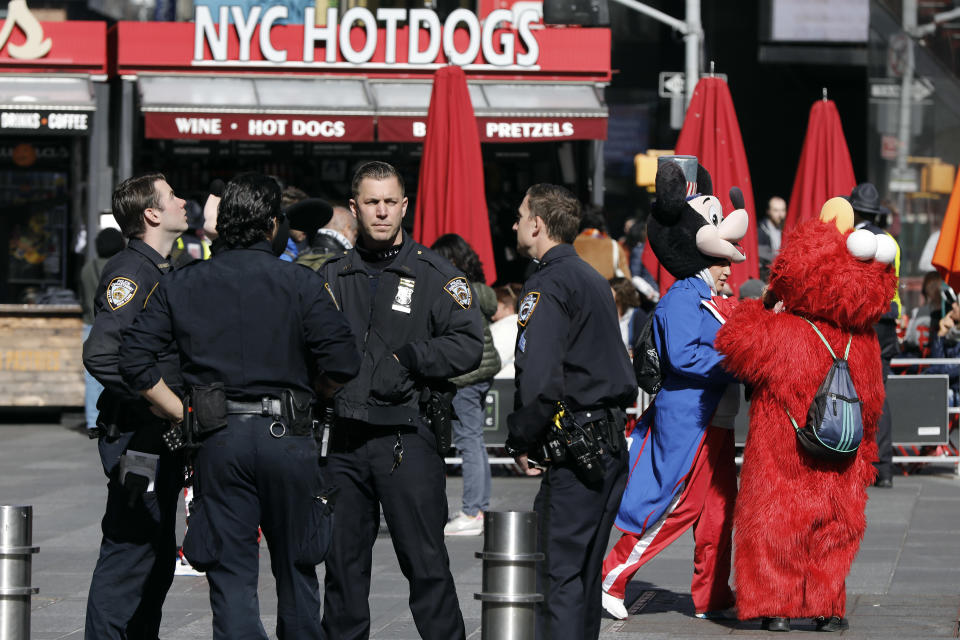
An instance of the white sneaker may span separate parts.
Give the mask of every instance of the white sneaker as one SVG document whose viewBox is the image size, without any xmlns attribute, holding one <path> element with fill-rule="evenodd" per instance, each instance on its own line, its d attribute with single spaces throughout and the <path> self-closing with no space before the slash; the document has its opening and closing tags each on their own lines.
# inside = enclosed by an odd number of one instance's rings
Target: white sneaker
<svg viewBox="0 0 960 640">
<path fill-rule="evenodd" d="M 479 511 L 477 515 L 472 517 L 461 511 L 452 519 L 447 523 L 444 529 L 444 535 L 451 536 L 477 536 L 483 534 L 483 513 Z"/>
<path fill-rule="evenodd" d="M 616 597 L 602 590 L 602 606 L 610 615 L 617 619 L 622 620 L 628 618 L 628 612 L 625 607 L 624 600 Z"/>
<path fill-rule="evenodd" d="M 196 569 L 184 558 L 178 557 L 176 561 L 175 571 L 174 576 L 204 576 L 205 572 L 200 571 Z"/>
</svg>

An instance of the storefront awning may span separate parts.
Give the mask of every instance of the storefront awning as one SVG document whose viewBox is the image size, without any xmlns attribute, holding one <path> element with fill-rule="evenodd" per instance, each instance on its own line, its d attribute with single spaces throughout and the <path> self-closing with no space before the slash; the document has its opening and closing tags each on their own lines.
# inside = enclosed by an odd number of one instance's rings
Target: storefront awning
<svg viewBox="0 0 960 640">
<path fill-rule="evenodd" d="M 141 108 L 145 117 L 146 138 L 181 139 L 358 141 L 373 141 L 375 109 L 368 95 L 364 79 L 344 78 L 251 78 L 195 76 L 141 76 L 138 80 Z"/>
<path fill-rule="evenodd" d="M 90 112 L 95 110 L 95 100 L 90 78 L 49 75 L 45 77 L 35 76 L 8 76 L 0 78 L 0 133 L 23 133 L 27 132 L 57 135 L 88 135 L 90 127 Z"/>
<path fill-rule="evenodd" d="M 421 80 L 384 80 L 361 78 L 287 78 L 192 76 L 139 76 L 140 103 L 145 119 L 146 138 L 179 139 L 339 141 L 373 141 L 375 119 L 378 141 L 419 142 L 424 139 L 432 82 Z M 608 114 L 600 86 L 594 83 L 528 82 L 497 82 L 481 81 L 468 84 L 482 142 L 511 142 L 606 139 Z"/>
<path fill-rule="evenodd" d="M 608 113 L 599 85 L 592 83 L 524 83 L 470 82 L 468 87 L 483 142 L 511 142 L 606 139 Z M 379 140 L 403 142 L 421 141 L 426 134 L 426 119 L 432 83 L 420 81 L 384 81 L 370 80 L 370 87 L 377 107 Z"/>
</svg>

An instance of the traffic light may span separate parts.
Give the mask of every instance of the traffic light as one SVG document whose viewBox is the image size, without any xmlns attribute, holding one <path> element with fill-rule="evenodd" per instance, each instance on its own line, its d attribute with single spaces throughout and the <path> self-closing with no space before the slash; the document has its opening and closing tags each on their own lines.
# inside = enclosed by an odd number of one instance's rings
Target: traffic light
<svg viewBox="0 0 960 640">
<path fill-rule="evenodd" d="M 649 149 L 644 153 L 637 154 L 634 159 L 636 174 L 636 184 L 640 187 L 646 187 L 650 192 L 654 192 L 656 174 L 658 165 L 658 157 L 668 155 L 674 155 L 674 150 L 665 150 Z"/>
</svg>

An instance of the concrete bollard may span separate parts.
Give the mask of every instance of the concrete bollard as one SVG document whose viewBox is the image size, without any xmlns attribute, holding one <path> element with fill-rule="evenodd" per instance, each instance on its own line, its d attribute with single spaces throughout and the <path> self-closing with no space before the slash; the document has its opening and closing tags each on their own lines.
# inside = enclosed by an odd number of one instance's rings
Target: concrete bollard
<svg viewBox="0 0 960 640">
<path fill-rule="evenodd" d="M 485 512 L 484 517 L 484 550 L 475 554 L 483 560 L 482 592 L 474 594 L 476 599 L 482 602 L 481 624 L 482 640 L 533 640 L 535 633 L 535 605 L 544 598 L 536 589 L 536 563 L 543 560 L 544 554 L 537 551 L 537 513 L 509 511 L 505 512 Z"/>
<path fill-rule="evenodd" d="M 14 506 L 2 505 L 0 509 L 0 640 L 30 640 L 31 595 L 38 592 L 38 588 L 31 587 L 32 555 L 38 551 L 38 547 L 32 546 L 32 506 Z"/>
</svg>

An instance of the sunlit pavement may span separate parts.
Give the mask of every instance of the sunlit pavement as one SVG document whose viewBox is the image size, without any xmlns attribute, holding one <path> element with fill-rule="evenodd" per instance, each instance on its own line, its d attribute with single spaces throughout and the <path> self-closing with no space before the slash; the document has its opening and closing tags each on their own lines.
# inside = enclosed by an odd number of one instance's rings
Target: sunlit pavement
<svg viewBox="0 0 960 640">
<path fill-rule="evenodd" d="M 847 584 L 850 629 L 840 635 L 858 638 L 920 638 L 957 637 L 957 617 L 960 606 L 960 484 L 951 467 L 930 467 L 921 475 L 895 478 L 894 489 L 870 489 L 867 533 Z M 77 431 L 56 424 L 8 425 L 0 425 L 0 503 L 34 505 L 34 544 L 41 548 L 33 563 L 33 584 L 41 590 L 33 599 L 32 635 L 33 639 L 81 638 L 87 589 L 96 558 L 106 489 L 95 444 Z M 632 616 L 623 622 L 604 618 L 601 637 L 608 640 L 635 638 L 693 638 L 733 635 L 764 637 L 758 622 L 717 623 L 695 619 L 689 593 L 693 548 L 689 532 L 638 573 L 628 590 L 627 604 Z M 372 638 L 398 640 L 419 638 L 407 605 L 408 591 L 385 530 L 375 546 L 371 599 Z M 166 600 L 161 637 L 167 640 L 192 640 L 211 636 L 211 619 L 205 578 L 178 576 Z M 481 562 L 473 555 L 482 548 L 482 537 L 447 538 L 448 550 L 469 638 L 480 638 L 480 604 L 472 595 L 481 590 Z M 530 510 L 539 481 L 495 474 L 491 510 Z M 261 555 L 260 597 L 263 623 L 273 639 L 276 602 L 265 543 Z M 450 477 L 447 489 L 451 513 L 460 506 L 460 478 Z M 794 620 L 794 633 L 814 630 L 810 620 Z"/>
</svg>

